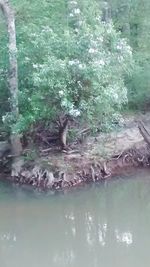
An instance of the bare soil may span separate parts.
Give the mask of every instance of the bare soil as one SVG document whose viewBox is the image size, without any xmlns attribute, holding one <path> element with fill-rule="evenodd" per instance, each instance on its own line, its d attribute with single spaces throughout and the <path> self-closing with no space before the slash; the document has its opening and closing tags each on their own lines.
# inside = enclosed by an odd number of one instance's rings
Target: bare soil
<svg viewBox="0 0 150 267">
<path fill-rule="evenodd" d="M 27 165 L 21 173 L 19 177 L 15 177 L 13 181 L 24 184 L 27 184 L 47 190 L 48 189 L 52 189 L 56 190 L 75 186 L 89 182 L 95 182 L 112 176 L 132 167 L 145 167 L 149 166 L 150 156 L 150 148 L 145 143 L 142 136 L 139 131 L 137 123 L 139 120 L 143 121 L 147 129 L 150 130 L 150 112 L 145 114 L 138 114 L 133 116 L 129 115 L 124 117 L 124 123 L 122 127 L 108 134 L 104 133 L 94 137 L 88 137 L 84 143 L 73 150 L 69 150 L 63 152 L 47 149 L 40 154 L 34 161 Z"/>
</svg>

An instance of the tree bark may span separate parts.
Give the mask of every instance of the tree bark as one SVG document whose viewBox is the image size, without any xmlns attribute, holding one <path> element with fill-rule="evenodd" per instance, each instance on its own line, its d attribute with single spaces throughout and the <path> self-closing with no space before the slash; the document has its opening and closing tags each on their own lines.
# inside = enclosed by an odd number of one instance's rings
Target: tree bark
<svg viewBox="0 0 150 267">
<path fill-rule="evenodd" d="M 17 121 L 19 116 L 18 101 L 18 75 L 17 56 L 16 35 L 15 21 L 15 17 L 14 12 L 8 0 L 0 0 L 0 9 L 1 9 L 5 19 L 7 27 L 8 38 L 9 60 L 9 87 L 11 98 L 11 110 L 14 122 L 15 124 Z M 12 176 L 17 175 L 17 173 L 21 167 L 22 163 L 22 159 L 21 161 L 20 158 L 22 151 L 22 147 L 20 137 L 18 134 L 13 131 L 13 126 L 11 129 L 11 142 L 13 159 L 12 170 Z M 18 162 L 20 162 L 20 166 L 18 169 Z"/>
<path fill-rule="evenodd" d="M 62 151 L 64 149 L 66 149 L 67 145 L 67 139 L 68 127 L 69 119 L 67 116 L 65 119 L 61 121 L 59 128 L 59 135 L 61 147 Z"/>
<path fill-rule="evenodd" d="M 64 150 L 67 148 L 67 142 L 68 126 L 70 120 L 71 120 L 69 115 L 64 115 L 66 116 L 60 116 L 58 120 L 56 122 L 58 126 L 59 132 L 59 138 L 61 149 Z"/>
<path fill-rule="evenodd" d="M 103 1 L 102 4 L 102 21 L 107 22 L 105 23 L 109 23 L 111 19 L 112 15 L 111 17 L 111 9 L 110 5 L 107 1 Z"/>
<path fill-rule="evenodd" d="M 138 127 L 140 132 L 143 137 L 145 142 L 150 146 L 150 134 L 145 127 L 144 125 L 141 121 L 138 123 Z"/>
</svg>

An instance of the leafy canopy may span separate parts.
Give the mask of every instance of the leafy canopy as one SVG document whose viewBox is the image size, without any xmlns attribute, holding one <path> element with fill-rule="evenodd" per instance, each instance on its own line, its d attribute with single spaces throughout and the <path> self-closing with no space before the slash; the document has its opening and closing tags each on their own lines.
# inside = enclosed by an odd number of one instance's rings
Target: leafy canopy
<svg viewBox="0 0 150 267">
<path fill-rule="evenodd" d="M 13 3 L 16 9 L 17 36 L 18 52 L 19 76 L 19 88 L 20 118 L 16 126 L 16 131 L 23 131 L 28 128 L 34 123 L 40 120 L 48 121 L 57 118 L 58 115 L 66 113 L 76 116 L 95 123 L 111 117 L 121 108 L 121 105 L 127 102 L 127 89 L 124 82 L 125 76 L 130 74 L 132 65 L 132 49 L 127 43 L 126 39 L 121 38 L 120 33 L 116 31 L 111 20 L 106 22 L 102 20 L 102 13 L 100 5 L 97 1 L 84 0 L 80 1 L 74 0 L 62 1 L 58 0 L 46 1 L 33 0 L 30 4 L 27 0 L 22 1 L 14 0 Z M 11 123 L 11 114 L 8 113 L 3 116 L 3 121 Z M 5 46 L 6 38 L 4 34 L 1 38 L 3 46 Z M 4 60 L 0 68 L 4 69 L 7 64 Z M 0 77 L 0 82 L 5 88 L 4 79 Z"/>
</svg>

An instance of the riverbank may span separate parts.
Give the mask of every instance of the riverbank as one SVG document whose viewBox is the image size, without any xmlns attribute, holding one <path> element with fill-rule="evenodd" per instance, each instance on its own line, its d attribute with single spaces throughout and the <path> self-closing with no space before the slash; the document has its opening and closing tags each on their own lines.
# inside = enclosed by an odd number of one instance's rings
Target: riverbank
<svg viewBox="0 0 150 267">
<path fill-rule="evenodd" d="M 49 149 L 38 151 L 38 156 L 34 159 L 27 160 L 19 176 L 13 178 L 13 182 L 20 184 L 26 184 L 44 190 L 59 190 L 76 186 L 87 183 L 94 182 L 110 178 L 127 170 L 130 168 L 145 167 L 149 166 L 150 156 L 150 148 L 145 142 L 138 128 L 137 121 L 142 120 L 148 130 L 150 127 L 150 114 L 148 113 L 144 115 L 130 116 L 124 118 L 124 123 L 122 127 L 108 134 L 104 133 L 94 137 L 88 137 L 85 142 L 74 149 L 61 152 L 56 149 Z M 12 182 L 12 178 L 10 178 Z"/>
</svg>

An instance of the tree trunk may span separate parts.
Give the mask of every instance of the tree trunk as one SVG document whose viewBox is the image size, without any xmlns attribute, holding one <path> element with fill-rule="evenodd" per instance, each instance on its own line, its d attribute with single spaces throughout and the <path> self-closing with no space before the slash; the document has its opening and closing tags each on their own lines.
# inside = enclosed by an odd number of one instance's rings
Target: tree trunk
<svg viewBox="0 0 150 267">
<path fill-rule="evenodd" d="M 105 23 L 109 23 L 111 19 L 112 15 L 111 17 L 111 9 L 110 5 L 107 1 L 103 1 L 102 4 L 102 21 L 107 22 Z"/>
<path fill-rule="evenodd" d="M 16 36 L 15 21 L 15 17 L 14 12 L 8 0 L 0 0 L 0 10 L 1 8 L 3 14 L 6 21 L 8 35 L 9 63 L 9 87 L 11 98 L 11 110 L 14 121 L 14 123 L 16 123 L 18 119 L 19 115 L 18 102 L 18 74 L 17 57 Z M 13 159 L 12 170 L 12 176 L 17 175 L 17 173 L 19 173 L 21 166 L 23 163 L 20 157 L 22 152 L 22 147 L 19 135 L 13 131 L 13 126 L 11 129 L 11 142 Z"/>
<path fill-rule="evenodd" d="M 59 129 L 59 135 L 61 147 L 62 151 L 64 149 L 66 149 L 67 145 L 67 140 L 68 126 L 69 121 L 68 117 L 64 119 L 61 123 Z"/>
<path fill-rule="evenodd" d="M 139 130 L 144 139 L 144 140 L 150 147 L 150 134 L 147 130 L 142 122 L 139 122 L 138 125 Z"/>
</svg>

